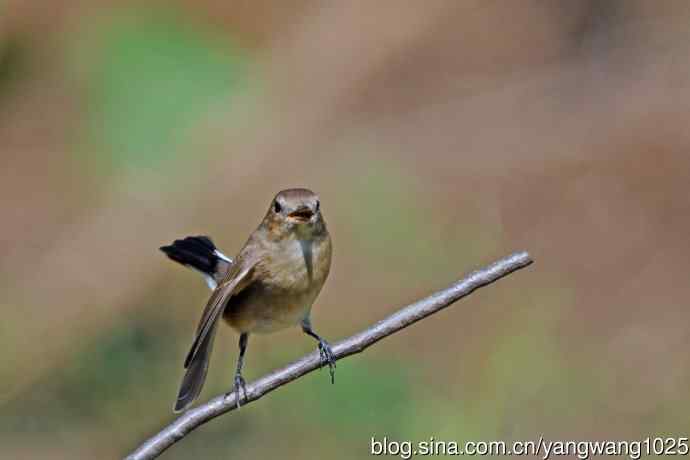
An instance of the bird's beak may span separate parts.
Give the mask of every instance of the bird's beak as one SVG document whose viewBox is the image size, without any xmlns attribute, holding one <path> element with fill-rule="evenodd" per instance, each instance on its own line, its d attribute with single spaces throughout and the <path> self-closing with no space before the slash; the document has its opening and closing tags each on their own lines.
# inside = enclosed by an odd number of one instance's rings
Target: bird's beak
<svg viewBox="0 0 690 460">
<path fill-rule="evenodd" d="M 288 214 L 288 217 L 299 222 L 308 222 L 314 214 L 311 209 L 307 207 L 301 207 L 296 210 Z"/>
</svg>

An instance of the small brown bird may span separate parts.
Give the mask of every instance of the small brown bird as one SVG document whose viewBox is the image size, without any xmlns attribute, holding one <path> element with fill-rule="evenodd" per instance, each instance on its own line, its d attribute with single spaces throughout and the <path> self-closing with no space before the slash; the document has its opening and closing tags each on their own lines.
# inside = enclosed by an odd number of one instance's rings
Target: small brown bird
<svg viewBox="0 0 690 460">
<path fill-rule="evenodd" d="M 209 237 L 201 236 L 188 237 L 160 248 L 171 259 L 202 273 L 213 292 L 205 308 L 192 345 L 184 364 L 186 370 L 174 408 L 175 412 L 184 411 L 200 394 L 205 379 L 218 322 L 221 317 L 240 334 L 239 343 L 240 350 L 234 380 L 238 408 L 241 400 L 240 391 L 246 396 L 245 381 L 241 374 L 249 333 L 267 333 L 300 324 L 303 332 L 317 340 L 322 366 L 328 365 L 332 382 L 334 381 L 335 359 L 329 344 L 312 329 L 310 318 L 311 308 L 329 273 L 331 261 L 331 240 L 321 213 L 319 198 L 311 190 L 297 188 L 280 191 L 274 198 L 263 220 L 233 260 L 219 252 Z"/>
</svg>

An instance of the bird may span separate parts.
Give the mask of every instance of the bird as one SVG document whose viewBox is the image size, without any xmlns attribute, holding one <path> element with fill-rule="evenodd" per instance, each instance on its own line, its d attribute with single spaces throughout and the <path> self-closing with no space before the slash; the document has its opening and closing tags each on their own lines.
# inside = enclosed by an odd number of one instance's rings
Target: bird
<svg viewBox="0 0 690 460">
<path fill-rule="evenodd" d="M 201 273 L 212 292 L 197 328 L 192 345 L 184 362 L 185 371 L 173 410 L 177 414 L 189 408 L 200 394 L 206 377 L 217 327 L 221 318 L 239 334 L 239 351 L 234 378 L 234 391 L 238 409 L 241 404 L 241 391 L 247 400 L 246 383 L 242 373 L 249 335 L 269 333 L 295 326 L 301 326 L 302 331 L 317 341 L 321 367 L 328 366 L 331 383 L 334 383 L 336 360 L 330 343 L 314 331 L 311 320 L 312 307 L 330 272 L 332 249 L 331 239 L 322 214 L 319 197 L 307 188 L 293 188 L 280 191 L 275 195 L 262 221 L 235 257 L 231 258 L 223 254 L 208 236 L 189 236 L 159 248 L 171 259 Z"/>
</svg>

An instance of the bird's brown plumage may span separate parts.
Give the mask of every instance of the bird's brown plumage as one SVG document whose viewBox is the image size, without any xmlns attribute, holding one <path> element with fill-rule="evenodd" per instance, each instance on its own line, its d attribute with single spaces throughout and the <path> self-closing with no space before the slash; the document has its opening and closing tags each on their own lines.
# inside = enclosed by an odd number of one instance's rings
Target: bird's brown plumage
<svg viewBox="0 0 690 460">
<path fill-rule="evenodd" d="M 320 211 L 320 202 L 314 193 L 305 189 L 288 189 L 277 194 L 258 228 L 254 231 L 232 263 L 224 279 L 213 292 L 202 315 L 194 341 L 185 361 L 186 371 L 174 411 L 179 411 L 189 406 L 200 393 L 207 370 L 218 319 L 222 316 L 228 324 L 242 334 L 271 332 L 308 321 L 311 308 L 329 273 L 331 260 L 331 241 Z"/>
</svg>

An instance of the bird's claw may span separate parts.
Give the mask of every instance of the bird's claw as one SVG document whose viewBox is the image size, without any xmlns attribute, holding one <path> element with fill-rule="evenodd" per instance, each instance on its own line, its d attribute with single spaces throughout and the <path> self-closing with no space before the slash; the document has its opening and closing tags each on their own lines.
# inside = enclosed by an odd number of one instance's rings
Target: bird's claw
<svg viewBox="0 0 690 460">
<path fill-rule="evenodd" d="M 332 384 L 334 384 L 334 379 L 336 364 L 336 359 L 334 354 L 330 345 L 326 340 L 320 339 L 318 346 L 320 357 L 320 368 L 324 367 L 327 364 L 329 368 L 329 372 Z"/>
<path fill-rule="evenodd" d="M 234 378 L 234 392 L 236 396 L 236 407 L 239 409 L 241 405 L 241 393 L 244 392 L 244 400 L 247 400 L 246 382 L 240 373 L 237 373 Z"/>
</svg>

